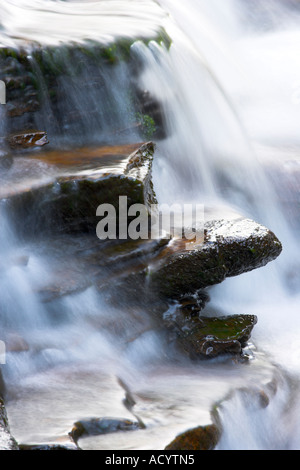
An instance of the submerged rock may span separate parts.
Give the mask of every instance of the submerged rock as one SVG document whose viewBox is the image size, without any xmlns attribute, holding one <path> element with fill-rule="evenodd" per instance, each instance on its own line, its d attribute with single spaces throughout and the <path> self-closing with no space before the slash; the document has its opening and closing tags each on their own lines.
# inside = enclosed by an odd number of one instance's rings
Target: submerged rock
<svg viewBox="0 0 300 470">
<path fill-rule="evenodd" d="M 140 429 L 140 424 L 127 419 L 107 418 L 95 418 L 88 420 L 82 420 L 75 423 L 73 428 L 69 435 L 77 445 L 78 440 L 83 437 L 94 436 L 105 434 L 113 433 L 117 432 L 132 431 Z"/>
<path fill-rule="evenodd" d="M 214 449 L 218 443 L 220 436 L 220 432 L 217 426 L 213 424 L 214 425 L 201 426 L 187 431 L 181 434 L 174 439 L 169 445 L 165 447 L 165 450 L 169 450 L 182 451 L 186 450 L 189 451 L 203 451 L 214 450 Z"/>
<path fill-rule="evenodd" d="M 9 333 L 5 335 L 5 340 L 6 352 L 20 352 L 29 351 L 29 345 L 27 342 L 20 334 L 16 333 Z M 0 389 L 1 391 L 1 386 Z"/>
<path fill-rule="evenodd" d="M 149 267 L 148 276 L 150 285 L 162 295 L 172 298 L 179 298 L 186 294 L 193 293 L 200 289 L 220 283 L 228 277 L 236 276 L 263 266 L 278 257 L 282 250 L 282 245 L 273 232 L 252 220 L 243 217 L 231 220 L 211 221 L 205 224 L 205 237 L 203 243 L 195 245 L 193 249 L 186 250 L 182 240 L 171 242 L 160 255 Z"/>
</svg>

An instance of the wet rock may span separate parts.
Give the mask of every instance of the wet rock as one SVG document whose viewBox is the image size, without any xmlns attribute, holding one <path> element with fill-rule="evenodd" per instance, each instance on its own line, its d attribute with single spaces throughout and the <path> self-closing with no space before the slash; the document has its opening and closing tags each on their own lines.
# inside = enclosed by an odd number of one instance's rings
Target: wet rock
<svg viewBox="0 0 300 470">
<path fill-rule="evenodd" d="M 134 407 L 136 404 L 135 400 L 130 389 L 126 383 L 120 378 L 118 378 L 118 382 L 120 386 L 124 389 L 125 393 L 125 398 L 123 399 L 123 403 L 126 409 L 132 413 L 132 415 L 136 418 L 140 429 L 145 429 L 146 427 L 145 423 L 143 421 L 134 411 Z"/>
<path fill-rule="evenodd" d="M 109 204 L 115 209 L 116 219 L 116 229 L 118 230 L 120 196 L 127 197 L 127 207 L 136 204 L 142 204 L 147 208 L 151 203 L 155 203 L 156 199 L 151 180 L 152 162 L 155 145 L 151 142 L 144 144 L 136 151 L 119 162 L 112 161 L 110 167 L 107 160 L 104 165 L 83 173 L 79 172 L 73 175 L 57 177 L 53 182 L 27 189 L 23 192 L 12 195 L 7 202 L 9 209 L 9 214 L 19 233 L 28 234 L 39 231 L 50 233 L 92 233 L 96 235 L 96 228 L 101 219 L 96 214 L 98 206 L 102 204 Z M 4 191 L 1 198 L 8 198 Z M 128 217 L 128 224 L 132 218 Z"/>
<path fill-rule="evenodd" d="M 30 85 L 32 81 L 32 79 L 30 75 L 19 76 L 11 75 L 10 77 L 9 72 L 16 73 L 17 70 L 13 68 L 9 69 L 9 68 L 3 71 L 4 72 L 6 73 L 5 85 L 6 83 L 6 89 L 11 90 L 21 89 L 25 89 L 26 85 Z"/>
<path fill-rule="evenodd" d="M 262 408 L 266 408 L 268 407 L 270 403 L 270 399 L 266 392 L 263 390 L 262 389 L 259 393 L 259 400 Z"/>
<path fill-rule="evenodd" d="M 2 398 L 0 398 L 0 450 L 18 450 L 18 445 L 14 438 L 11 435 L 9 426 L 8 419 L 4 403 Z"/>
<path fill-rule="evenodd" d="M 155 127 L 152 131 L 155 138 L 160 139 L 164 139 L 167 135 L 166 130 L 166 126 L 165 117 L 162 106 L 150 93 L 148 90 L 140 90 L 137 85 L 136 92 L 136 100 L 138 104 L 137 109 L 139 109 L 139 116 L 144 117 L 142 120 L 142 124 L 150 118 L 153 122 Z"/>
<path fill-rule="evenodd" d="M 13 135 L 8 138 L 8 142 L 11 148 L 16 149 L 21 148 L 23 149 L 35 147 L 41 147 L 49 143 L 46 132 L 42 131 L 32 131 L 34 132 L 29 132 L 16 135 Z"/>
<path fill-rule="evenodd" d="M 254 386 L 252 387 L 239 388 L 235 391 L 235 395 L 239 397 L 245 408 L 258 409 L 264 409 L 268 407 L 271 401 L 274 396 L 268 389 L 266 386 L 266 390 Z"/>
<path fill-rule="evenodd" d="M 97 266 L 103 266 L 110 267 L 110 271 L 115 270 L 117 271 L 125 265 L 135 267 L 146 259 L 150 260 L 168 243 L 166 239 L 159 239 L 155 240 L 128 240 L 112 244 L 103 249 L 98 255 L 94 252 L 93 260 L 91 256 L 91 263 L 97 262 Z"/>
<path fill-rule="evenodd" d="M 191 249 L 185 249 L 185 244 L 181 241 L 171 243 L 149 267 L 148 276 L 150 285 L 160 293 L 171 298 L 179 298 L 189 293 L 193 294 L 197 290 L 220 283 L 228 277 L 236 276 L 263 266 L 278 257 L 282 250 L 282 245 L 273 232 L 261 225 L 249 219 L 238 218 L 233 220 L 208 221 L 205 225 L 205 238 L 203 242 Z"/>
<path fill-rule="evenodd" d="M 180 298 L 180 311 L 184 316 L 189 318 L 193 317 L 198 316 L 201 311 L 205 308 L 206 304 L 210 301 L 210 297 L 208 293 L 204 290 L 200 290 L 192 296 L 188 296 Z"/>
<path fill-rule="evenodd" d="M 187 431 L 181 434 L 174 439 L 169 445 L 165 447 L 165 450 L 169 450 L 182 451 L 186 450 L 189 451 L 195 451 L 204 450 L 202 451 L 214 450 L 214 449 L 218 443 L 220 436 L 220 432 L 217 426 L 213 424 L 214 425 L 201 426 Z"/>
<path fill-rule="evenodd" d="M 33 113 L 39 110 L 39 102 L 36 100 L 30 99 L 26 101 L 25 102 L 23 97 L 23 100 L 19 100 L 11 101 L 7 104 L 7 116 L 10 118 L 16 118 L 24 115 L 25 114 Z M 28 124 L 31 124 L 31 121 L 28 121 Z"/>
<path fill-rule="evenodd" d="M 3 377 L 2 372 L 0 367 L 0 401 L 5 396 L 6 392 L 6 387 Z"/>
<path fill-rule="evenodd" d="M 6 350 L 8 352 L 20 352 L 29 351 L 29 345 L 23 337 L 16 333 L 9 333 L 5 336 L 5 340 Z"/>
<path fill-rule="evenodd" d="M 127 166 L 125 170 L 125 175 L 138 181 L 143 181 L 143 187 L 144 203 L 149 209 L 152 204 L 157 204 L 156 196 L 154 190 L 152 179 L 152 170 L 153 158 L 155 150 L 155 145 L 152 141 L 144 144 L 130 156 Z"/>
<path fill-rule="evenodd" d="M 71 295 L 77 293 L 82 292 L 92 285 L 92 280 L 83 279 L 77 278 L 71 278 L 70 273 L 66 273 L 66 277 L 62 279 L 63 278 L 57 278 L 56 281 L 46 285 L 40 288 L 36 291 L 41 301 L 45 303 L 51 302 L 60 298 Z"/>
<path fill-rule="evenodd" d="M 232 389 L 225 397 L 215 404 L 211 410 L 211 418 L 221 432 L 220 431 L 219 445 L 220 449 L 224 449 L 223 435 L 226 442 L 228 435 L 234 430 L 241 430 L 242 433 L 244 418 L 251 416 L 255 421 L 255 416 L 263 412 L 268 413 L 266 410 L 271 404 L 275 396 L 277 387 L 282 380 L 283 379 L 276 374 L 267 385 L 262 385 L 253 378 L 252 382 L 244 386 L 236 389 Z"/>
<path fill-rule="evenodd" d="M 140 424 L 127 419 L 107 418 L 95 418 L 88 420 L 84 420 L 76 422 L 72 430 L 69 434 L 72 439 L 76 444 L 80 438 L 91 436 L 95 436 L 112 433 L 119 432 L 132 431 L 140 429 Z"/>
<path fill-rule="evenodd" d="M 257 322 L 257 317 L 253 315 L 234 315 L 225 317 L 212 317 L 212 318 L 200 316 L 201 317 L 192 318 L 177 326 L 177 342 L 182 349 L 189 354 L 190 358 L 214 358 L 220 355 L 228 354 L 233 355 L 240 355 L 250 338 L 252 330 Z"/>
<path fill-rule="evenodd" d="M 80 449 L 76 446 L 65 446 L 52 444 L 46 445 L 25 445 L 21 444 L 20 446 L 19 444 L 19 450 L 22 451 L 71 451 L 78 450 Z"/>
<path fill-rule="evenodd" d="M 144 121 L 148 119 L 159 121 L 154 125 L 159 131 L 163 125 L 160 109 L 156 99 L 152 97 L 152 108 L 146 106 L 147 114 L 143 109 L 139 100 L 135 98 L 136 83 L 135 76 L 141 72 L 141 67 L 137 67 L 137 61 L 131 51 L 131 47 L 135 41 L 142 41 L 146 46 L 150 40 L 166 47 L 170 47 L 170 39 L 164 30 L 159 30 L 150 38 L 119 38 L 108 44 L 90 41 L 80 44 L 62 44 L 58 46 L 48 46 L 41 47 L 36 44 L 25 43 L 18 48 L 0 47 L 0 79 L 6 83 L 7 95 L 6 115 L 8 133 L 19 132 L 40 125 L 48 131 L 49 136 L 65 138 L 69 143 L 69 137 L 80 142 L 92 141 L 99 143 L 99 134 L 103 132 L 103 141 L 107 141 L 107 136 L 122 128 L 130 128 L 135 120 L 137 113 L 142 113 Z M 119 114 L 125 114 L 120 108 L 116 99 L 116 88 L 118 93 L 122 92 L 127 103 L 128 112 L 121 119 Z M 79 110 L 77 100 L 78 92 L 85 97 Z M 155 138 L 148 135 L 146 130 L 146 139 Z M 97 107 L 95 95 L 101 106 Z M 130 135 L 136 135 L 136 129 Z"/>
</svg>

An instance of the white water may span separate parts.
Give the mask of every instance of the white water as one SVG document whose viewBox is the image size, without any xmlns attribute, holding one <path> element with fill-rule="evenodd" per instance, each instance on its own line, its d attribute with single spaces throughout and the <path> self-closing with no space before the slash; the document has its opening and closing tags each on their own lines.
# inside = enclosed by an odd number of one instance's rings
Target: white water
<svg viewBox="0 0 300 470">
<path fill-rule="evenodd" d="M 197 195 L 197 184 L 203 188 L 201 176 L 212 185 L 204 188 L 204 198 L 220 196 L 220 175 L 228 181 L 229 191 L 221 192 L 222 199 L 233 203 L 235 207 L 272 228 L 283 243 L 284 249 L 280 259 L 263 269 L 229 280 L 212 290 L 212 308 L 225 313 L 255 313 L 259 321 L 252 338 L 256 345 L 294 378 L 292 385 L 283 384 L 277 397 L 266 411 L 252 408 L 251 399 L 243 401 L 238 398 L 229 403 L 223 422 L 225 431 L 218 449 L 284 449 L 299 448 L 299 410 L 288 405 L 297 398 L 300 367 L 300 348 L 299 343 L 300 327 L 299 314 L 300 298 L 298 269 L 299 263 L 298 237 L 289 226 L 290 221 L 281 210 L 279 203 L 285 191 L 289 192 L 288 180 L 285 182 L 286 146 L 290 150 L 289 158 L 297 165 L 299 161 L 299 103 L 298 58 L 299 36 L 296 28 L 298 16 L 280 6 L 271 2 L 262 2 L 268 17 L 280 15 L 280 24 L 259 28 L 260 14 L 253 19 L 252 30 L 245 32 L 245 23 L 240 21 L 239 14 L 244 11 L 246 19 L 251 8 L 238 1 L 226 2 L 226 7 L 219 8 L 219 2 L 210 2 L 209 7 L 204 7 L 204 2 L 189 1 L 189 5 L 161 0 L 162 4 L 168 7 L 190 40 L 195 52 L 201 54 L 211 73 L 224 90 L 227 102 L 236 112 L 238 123 L 245 133 L 232 134 L 237 126 L 231 125 L 229 113 L 222 115 L 219 102 L 215 107 L 207 88 L 199 89 L 207 74 L 201 68 L 193 71 L 179 45 L 177 54 L 174 46 L 173 61 L 177 63 L 180 97 L 174 110 L 175 119 L 182 113 L 187 121 L 176 122 L 173 128 L 175 136 L 168 145 L 168 153 L 162 148 L 163 155 L 168 155 L 168 160 L 157 163 L 163 167 L 163 174 L 169 175 L 169 164 L 176 175 L 173 181 L 177 197 L 189 178 L 192 196 Z M 283 180 L 275 182 L 267 175 L 274 164 Z M 183 162 L 184 170 L 176 174 L 177 160 Z M 272 431 L 281 422 L 277 437 Z M 167 191 L 162 197 L 175 197 Z M 266 154 L 273 156 L 273 161 L 264 158 Z M 224 122 L 222 127 L 218 121 L 217 114 Z M 158 184 L 158 187 L 170 188 L 167 184 Z M 241 135 L 248 138 L 241 142 Z M 264 146 L 272 147 L 265 152 Z"/>
<path fill-rule="evenodd" d="M 247 366 L 232 364 L 191 365 L 182 358 L 174 357 L 160 333 L 141 312 L 140 323 L 132 320 L 125 309 L 116 312 L 91 287 L 76 295 L 46 305 L 39 302 L 34 292 L 66 266 L 72 257 L 72 251 L 55 244 L 42 247 L 22 244 L 6 225 L 1 225 L 1 248 L 2 282 L 0 288 L 1 326 L 14 337 L 11 343 L 22 349 L 20 343 L 29 345 L 29 351 L 9 352 L 3 372 L 16 398 L 7 404 L 13 432 L 20 441 L 29 443 L 46 442 L 66 436 L 74 421 L 87 416 L 120 415 L 127 417 L 127 411 L 120 405 L 123 394 L 115 379 L 119 374 L 129 383 L 137 399 L 137 410 L 147 425 L 147 431 L 127 436 L 102 438 L 86 445 L 96 448 L 162 448 L 178 433 L 196 425 L 208 423 L 210 407 L 230 390 L 255 383 L 260 391 L 274 376 L 278 378 L 278 391 L 267 408 L 261 409 L 251 397 L 236 393 L 222 408 L 224 433 L 218 449 L 283 449 L 299 448 L 299 408 L 297 401 L 300 374 L 299 263 L 297 240 L 279 204 L 282 195 L 269 177 L 269 170 L 275 166 L 281 177 L 286 176 L 286 146 L 293 169 L 298 167 L 298 126 L 300 110 L 298 99 L 298 52 L 299 36 L 295 28 L 297 16 L 276 2 L 264 2 L 264 11 L 251 12 L 252 24 L 244 1 L 160 0 L 161 9 L 154 2 L 52 2 L 39 0 L 34 2 L 0 2 L 6 43 L 14 42 L 16 37 L 53 43 L 70 38 L 80 40 L 89 32 L 89 37 L 107 40 L 116 21 L 132 35 L 148 26 L 150 31 L 162 22 L 173 40 L 171 50 L 164 52 L 153 43 L 149 48 L 138 44 L 133 47 L 147 65 L 143 77 L 143 84 L 164 103 L 171 135 L 158 145 L 159 159 L 155 161 L 154 182 L 159 199 L 164 202 L 199 200 L 208 207 L 215 206 L 237 210 L 273 229 L 283 244 L 284 250 L 279 259 L 264 268 L 225 282 L 212 290 L 209 308 L 225 314 L 249 313 L 258 315 L 258 323 L 253 332 L 254 360 Z M 27 266 L 11 261 L 11 254 L 30 257 Z M 112 316 L 124 331 L 112 333 L 109 322 Z M 54 10 L 67 26 L 49 21 Z M 71 20 L 68 13 L 70 4 L 76 11 Z M 91 10 L 99 12 L 99 18 L 88 14 Z M 46 418 L 41 420 L 35 404 Z M 80 16 L 88 3 L 85 19 Z M 104 10 L 110 8 L 109 23 Z M 280 431 L 275 437 L 273 430 L 279 427 Z M 62 250 L 67 260 L 60 260 Z M 117 14 L 125 9 L 128 15 Z M 108 25 L 108 31 L 98 26 Z M 168 21 L 163 10 L 170 14 Z"/>
<path fill-rule="evenodd" d="M 92 0 L 87 1 L 39 0 L 1 0 L 0 5 L 2 30 L 0 36 L 0 43 L 11 46 L 26 41 L 32 41 L 42 44 L 54 45 L 71 41 L 82 42 L 87 39 L 109 42 L 117 36 L 126 37 L 136 36 L 149 37 L 157 32 L 162 19 L 163 12 L 152 0 L 135 0 L 128 2 L 120 0 L 106 0 L 102 1 Z"/>
</svg>

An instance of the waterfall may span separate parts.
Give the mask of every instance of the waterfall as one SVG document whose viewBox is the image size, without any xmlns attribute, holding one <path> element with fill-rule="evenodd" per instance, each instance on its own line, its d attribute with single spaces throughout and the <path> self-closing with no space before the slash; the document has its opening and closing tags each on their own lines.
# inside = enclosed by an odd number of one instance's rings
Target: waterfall
<svg viewBox="0 0 300 470">
<path fill-rule="evenodd" d="M 299 407 L 296 402 L 299 385 L 299 262 L 297 206 L 299 123 L 298 30 L 299 13 L 292 0 L 285 5 L 278 1 L 257 0 L 253 8 L 241 0 L 219 0 L 100 1 L 0 0 L 1 21 L 0 42 L 8 47 L 19 47 L 22 42 L 33 45 L 22 62 L 29 64 L 39 85 L 41 105 L 36 113 L 26 113 L 17 121 L 46 129 L 55 152 L 84 146 L 142 142 L 144 135 L 135 122 L 143 110 L 143 96 L 150 96 L 152 106 L 164 120 L 165 133 L 155 135 L 157 147 L 153 169 L 153 183 L 160 203 L 203 203 L 207 217 L 227 218 L 234 214 L 249 217 L 273 230 L 283 244 L 283 252 L 277 261 L 265 267 L 226 281 L 210 289 L 211 300 L 204 311 L 209 315 L 255 314 L 258 318 L 250 346 L 253 359 L 248 366 L 219 361 L 195 364 L 174 352 L 157 324 L 142 307 L 130 306 L 115 291 L 117 306 L 91 282 L 91 275 L 110 279 L 108 267 L 88 267 L 85 261 L 95 255 L 95 240 L 87 237 L 35 234 L 32 240 L 17 232 L 11 218 L 9 201 L 2 200 L 0 210 L 0 330 L 7 345 L 7 360 L 2 372 L 9 389 L 8 410 L 13 429 L 24 442 L 58 440 L 65 435 L 73 421 L 88 413 L 125 412 L 122 403 L 124 392 L 115 378 L 121 377 L 136 392 L 138 409 L 148 426 L 144 434 L 129 436 L 125 445 L 122 437 L 100 441 L 102 448 L 148 448 L 167 444 L 176 434 L 193 426 L 208 424 L 210 407 L 221 400 L 220 415 L 223 431 L 218 449 L 260 449 L 297 448 Z M 0 166 L 1 188 L 55 180 L 58 170 L 46 161 L 37 163 L 26 154 L 19 156 L 9 155 L 9 165 Z M 130 63 L 120 61 L 114 68 L 95 62 L 98 47 L 120 37 L 124 39 L 140 38 L 130 46 Z M 143 37 L 156 37 L 163 26 L 172 41 L 167 45 Z M 3 105 L 0 109 L 0 138 L 7 131 Z M 50 424 L 39 423 L 36 402 L 48 417 Z M 261 407 L 256 394 L 271 397 L 269 407 Z M 54 85 L 49 80 L 49 67 L 60 69 Z M 47 50 L 47 54 L 34 53 L 36 45 Z M 279 421 L 281 425 L 281 435 L 272 436 Z M 277 393 L 272 395 L 270 386 L 276 378 Z M 291 212 L 286 210 L 290 202 L 296 208 Z"/>
<path fill-rule="evenodd" d="M 161 3 L 169 9 L 177 22 L 172 28 L 180 25 L 190 48 L 180 45 L 180 34 L 176 33 L 170 60 L 176 72 L 164 60 L 162 68 L 169 68 L 164 85 L 170 80 L 173 93 L 168 111 L 173 121 L 170 125 L 174 135 L 160 147 L 164 159 L 158 162 L 157 187 L 167 188 L 162 197 L 170 198 L 195 196 L 203 200 L 208 207 L 211 202 L 222 205 L 227 203 L 238 211 L 264 223 L 273 229 L 282 241 L 284 249 L 281 257 L 274 265 L 230 280 L 212 289 L 212 309 L 226 313 L 255 313 L 259 320 L 253 339 L 257 346 L 271 355 L 272 360 L 293 376 L 293 385 L 282 384 L 277 403 L 272 404 L 268 413 L 253 409 L 250 395 L 247 406 L 239 396 L 227 406 L 231 411 L 224 418 L 224 436 L 220 444 L 219 449 L 264 448 L 290 448 L 292 435 L 298 432 L 297 420 L 292 419 L 278 441 L 272 439 L 272 428 L 278 420 L 288 421 L 282 409 L 289 415 L 293 413 L 287 404 L 299 378 L 299 349 L 298 342 L 300 325 L 298 316 L 299 296 L 299 278 L 297 272 L 299 252 L 295 222 L 281 205 L 284 190 L 289 194 L 289 177 L 285 180 L 285 166 L 290 164 L 289 159 L 297 166 L 299 138 L 298 128 L 299 110 L 297 103 L 297 45 L 299 40 L 294 21 L 300 17 L 279 3 L 258 3 L 252 31 L 243 31 L 242 14 L 248 14 L 248 7 L 241 2 L 226 2 L 226 13 L 214 2 L 204 8 L 204 2 L 189 2 L 188 6 L 162 0 Z M 254 22 L 261 19 L 259 7 L 264 8 L 268 26 Z M 189 195 L 181 194 L 188 180 Z M 161 75 L 155 85 L 158 89 L 163 80 Z M 272 174 L 277 165 L 277 177 Z M 280 166 L 283 176 L 280 181 Z M 223 18 L 225 26 L 220 26 Z M 284 149 L 289 146 L 289 153 Z M 278 160 L 281 151 L 283 156 Z"/>
</svg>

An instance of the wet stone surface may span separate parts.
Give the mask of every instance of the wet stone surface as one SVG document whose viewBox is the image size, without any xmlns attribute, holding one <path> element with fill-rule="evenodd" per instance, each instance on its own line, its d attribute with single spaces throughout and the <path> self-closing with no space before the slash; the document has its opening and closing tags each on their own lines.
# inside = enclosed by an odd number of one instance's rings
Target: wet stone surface
<svg viewBox="0 0 300 470">
<path fill-rule="evenodd" d="M 18 450 L 18 445 L 14 438 L 11 436 L 6 410 L 2 398 L 0 398 L 0 450 Z"/>
<path fill-rule="evenodd" d="M 192 451 L 203 451 L 214 450 L 218 442 L 220 436 L 220 432 L 216 425 L 208 425 L 206 426 L 201 426 L 187 431 L 177 436 L 165 449 L 169 451 L 173 450 L 178 451 L 185 451 L 183 450 Z"/>
<path fill-rule="evenodd" d="M 69 434 L 73 441 L 77 444 L 79 439 L 90 436 L 95 436 L 112 433 L 118 432 L 133 431 L 140 429 L 139 423 L 127 419 L 105 418 L 95 418 L 88 420 L 84 420 L 76 422 L 72 430 Z"/>
<path fill-rule="evenodd" d="M 257 317 L 253 315 L 236 315 L 232 316 L 207 318 L 202 316 L 186 321 L 184 325 L 179 328 L 177 342 L 182 349 L 188 353 L 191 358 L 213 358 L 223 354 L 237 355 L 241 355 L 243 349 L 251 337 L 251 333 L 257 321 Z"/>
<path fill-rule="evenodd" d="M 279 256 L 282 250 L 282 245 L 275 235 L 265 227 L 249 219 L 241 217 L 233 220 L 216 220 L 205 223 L 204 227 L 205 237 L 203 243 L 195 245 L 193 249 L 186 250 L 182 242 L 173 242 L 160 254 L 159 258 L 153 260 L 149 270 L 149 283 L 163 295 L 172 298 L 178 298 L 203 288 L 223 282 L 225 278 L 239 275 L 265 265 Z"/>
</svg>

